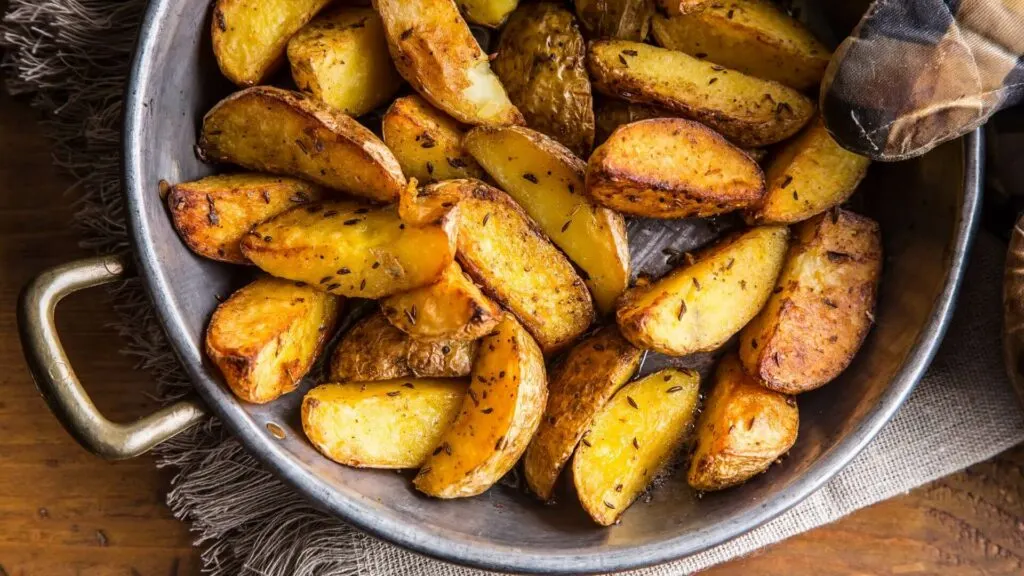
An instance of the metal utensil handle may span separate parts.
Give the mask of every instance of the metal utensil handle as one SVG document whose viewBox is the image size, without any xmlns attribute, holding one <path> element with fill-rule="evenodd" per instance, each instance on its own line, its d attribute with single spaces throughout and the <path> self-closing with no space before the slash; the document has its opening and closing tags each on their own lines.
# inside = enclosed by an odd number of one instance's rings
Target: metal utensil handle
<svg viewBox="0 0 1024 576">
<path fill-rule="evenodd" d="M 54 321 L 55 306 L 66 296 L 81 290 L 118 280 L 124 275 L 125 263 L 116 255 L 78 260 L 54 267 L 39 274 L 24 288 L 19 298 L 17 314 L 19 332 L 24 353 L 38 389 L 66 430 L 87 450 L 104 458 L 114 460 L 135 457 L 201 421 L 206 415 L 205 408 L 196 400 L 183 400 L 131 423 L 126 424 L 111 422 L 98 411 L 72 369 L 58 335 Z"/>
</svg>

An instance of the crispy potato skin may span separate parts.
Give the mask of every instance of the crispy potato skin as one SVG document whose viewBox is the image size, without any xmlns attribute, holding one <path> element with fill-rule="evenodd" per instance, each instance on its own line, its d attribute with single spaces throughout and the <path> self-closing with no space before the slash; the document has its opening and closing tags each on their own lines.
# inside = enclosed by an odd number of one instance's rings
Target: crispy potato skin
<svg viewBox="0 0 1024 576">
<path fill-rule="evenodd" d="M 235 395 L 246 402 L 261 404 L 271 401 L 294 389 L 316 359 L 337 319 L 341 303 L 338 298 L 292 282 L 268 277 L 263 277 L 237 291 L 216 309 L 207 328 L 205 343 L 207 355 L 221 371 L 228 386 Z"/>
<path fill-rule="evenodd" d="M 799 90 L 815 89 L 820 83 L 831 56 L 830 50 L 819 41 L 797 20 L 788 15 L 770 0 L 736 0 L 731 2 L 711 5 L 705 9 L 691 14 L 668 16 L 657 14 L 652 19 L 652 33 L 658 44 L 665 48 L 697 56 L 701 55 L 709 61 L 757 77 L 776 81 Z"/>
<path fill-rule="evenodd" d="M 204 159 L 235 164 L 257 171 L 300 177 L 322 185 L 380 202 L 393 202 L 406 182 L 400 166 L 389 149 L 374 134 L 350 117 L 300 93 L 267 86 L 259 86 L 237 92 L 220 101 L 204 116 L 199 148 Z"/>
<path fill-rule="evenodd" d="M 613 310 L 616 299 L 627 287 L 630 275 L 630 263 L 625 222 L 620 214 L 597 205 L 584 193 L 586 164 L 552 138 L 524 127 L 481 127 L 468 132 L 464 145 L 503 190 L 519 203 L 544 232 L 580 269 L 600 311 L 605 314 Z"/>
<path fill-rule="evenodd" d="M 745 75 L 682 53 L 637 42 L 619 41 L 591 42 L 587 62 L 594 90 L 633 102 L 657 105 L 711 127 L 739 146 L 756 147 L 776 143 L 793 135 L 810 120 L 814 112 L 814 104 L 800 93 L 782 84 Z"/>
<path fill-rule="evenodd" d="M 457 414 L 468 387 L 465 379 L 401 379 L 387 381 L 320 385 L 308 392 L 302 402 L 301 419 L 304 432 L 314 447 L 333 461 L 347 466 L 391 469 L 416 468 L 427 458 Z"/>
<path fill-rule="evenodd" d="M 485 295 L 465 274 L 456 262 L 452 262 L 439 281 L 431 285 L 389 297 L 381 301 L 382 311 L 391 324 L 418 340 L 454 339 L 459 340 L 476 340 L 491 332 L 501 319 L 503 312 L 497 304 Z"/>
<path fill-rule="evenodd" d="M 590 82 L 585 66 L 586 45 L 571 13 L 556 3 L 525 4 L 515 11 L 502 31 L 496 57 L 492 63 L 493 69 L 507 90 L 509 98 L 523 114 L 528 126 L 555 139 L 578 156 L 585 157 L 590 153 L 594 138 L 594 113 Z"/>
<path fill-rule="evenodd" d="M 221 71 L 228 79 L 240 86 L 252 86 L 260 83 L 283 62 L 286 46 L 289 39 L 317 14 L 331 0 L 217 0 L 214 6 L 211 33 L 213 51 Z"/>
<path fill-rule="evenodd" d="M 424 184 L 442 180 L 466 178 L 481 178 L 484 172 L 463 148 L 464 129 L 454 120 L 418 96 L 412 95 L 396 99 L 385 114 L 382 121 L 383 140 L 394 153 L 406 176 L 413 178 Z"/>
<path fill-rule="evenodd" d="M 594 521 L 603 526 L 611 526 L 664 467 L 681 445 L 692 424 L 699 397 L 699 374 L 686 370 L 666 369 L 626 385 L 597 413 L 573 460 L 573 479 L 581 504 Z"/>
<path fill-rule="evenodd" d="M 350 200 L 309 204 L 291 209 L 254 227 L 240 244 L 242 253 L 257 266 L 275 276 L 308 283 L 333 294 L 366 298 L 380 298 L 428 285 L 437 281 L 454 259 L 458 217 L 450 215 L 433 224 L 421 226 L 409 226 L 402 222 L 393 207 L 373 208 Z"/>
<path fill-rule="evenodd" d="M 380 19 L 371 8 L 340 7 L 316 18 L 289 40 L 286 50 L 293 79 L 300 90 L 351 116 L 360 116 L 391 100 L 402 84 L 402 79 L 395 68 L 387 52 L 387 43 Z"/>
<path fill-rule="evenodd" d="M 457 498 L 477 495 L 488 489 L 515 465 L 537 428 L 547 400 L 547 382 L 543 356 L 535 341 L 513 316 L 507 314 L 495 332 L 480 341 L 480 351 L 474 364 L 469 392 L 463 401 L 460 413 L 414 479 L 416 488 L 428 495 L 440 498 Z"/>
<path fill-rule="evenodd" d="M 387 35 L 390 53 L 400 74 L 427 100 L 460 122 L 475 125 L 506 125 L 523 123 L 522 114 L 509 100 L 505 90 L 490 68 L 487 55 L 482 51 L 459 12 L 454 0 L 373 0 L 373 6 L 381 16 Z"/>
<path fill-rule="evenodd" d="M 599 145 L 606 141 L 618 127 L 637 121 L 654 118 L 669 118 L 680 117 L 677 114 L 656 106 L 634 103 L 614 98 L 601 97 L 595 99 L 595 145 Z"/>
<path fill-rule="evenodd" d="M 599 204 L 629 215 L 660 218 L 708 217 L 752 206 L 760 201 L 764 193 L 764 176 L 758 164 L 746 153 L 728 142 L 712 130 L 698 123 L 679 118 L 656 118 L 636 122 L 620 127 L 591 155 L 587 168 L 586 185 L 588 194 Z"/>
<path fill-rule="evenodd" d="M 843 149 L 834 141 L 825 128 L 823 120 L 819 117 L 798 137 L 784 146 L 771 161 L 766 172 L 767 192 L 761 204 L 744 214 L 748 223 L 787 224 L 799 222 L 843 203 L 852 195 L 869 168 L 870 160 Z"/>
<path fill-rule="evenodd" d="M 383 315 L 376 313 L 363 319 L 343 336 L 331 358 L 329 378 L 333 381 L 377 381 L 404 378 L 430 378 L 461 377 L 469 375 L 477 349 L 477 342 L 449 340 L 423 342 L 415 340 L 391 325 Z"/>
<path fill-rule="evenodd" d="M 241 253 L 239 242 L 253 226 L 296 205 L 320 199 L 323 193 L 320 187 L 301 180 L 253 173 L 208 176 L 196 181 L 181 183 L 172 187 L 167 198 L 168 207 L 176 230 L 189 248 L 199 255 L 215 260 L 237 264 L 250 264 L 249 260 Z"/>
<path fill-rule="evenodd" d="M 747 372 L 760 379 L 763 385 L 783 393 L 796 394 L 817 388 L 834 379 L 849 365 L 871 327 L 882 260 L 881 236 L 878 224 L 870 219 L 842 209 L 802 222 L 794 228 L 794 239 L 775 290 L 762 311 L 741 333 L 739 355 Z"/>
<path fill-rule="evenodd" d="M 525 454 L 524 467 L 526 481 L 531 490 L 544 501 L 550 499 L 558 476 L 596 415 L 622 386 L 628 381 L 639 366 L 642 352 L 624 339 L 615 326 L 609 326 L 577 344 L 566 356 L 549 383 L 549 398 L 544 417 Z"/>
<path fill-rule="evenodd" d="M 595 318 L 593 303 L 584 283 L 565 256 L 555 248 L 537 225 L 515 201 L 502 191 L 476 180 L 451 180 L 428 186 L 431 191 L 451 186 L 466 189 L 466 197 L 458 206 L 458 260 L 468 275 L 481 285 L 484 291 L 514 314 L 532 334 L 546 354 L 552 354 L 567 346 L 586 330 Z"/>
<path fill-rule="evenodd" d="M 598 39 L 607 38 L 637 41 L 641 41 L 647 36 L 651 16 L 654 10 L 654 0 L 575 0 L 576 13 L 583 26 L 588 38 Z"/>
<path fill-rule="evenodd" d="M 787 452 L 796 441 L 799 425 L 799 412 L 794 398 L 765 388 L 744 372 L 735 353 L 724 357 L 716 371 L 714 384 L 698 421 L 696 432 L 696 448 L 691 461 L 687 479 L 691 487 L 703 491 L 719 490 L 740 484 L 765 470 L 778 458 Z"/>
<path fill-rule="evenodd" d="M 498 28 L 504 23 L 508 17 L 518 6 L 520 0 L 459 0 L 459 6 L 464 13 L 467 20 L 476 24 L 493 28 Z"/>
<path fill-rule="evenodd" d="M 679 356 L 716 349 L 738 332 L 757 314 L 769 297 L 782 267 L 788 244 L 788 229 L 784 227 L 758 227 L 734 234 L 697 254 L 693 263 L 680 266 L 656 282 L 627 291 L 621 299 L 616 318 L 623 335 L 637 347 L 653 349 L 668 355 Z"/>
</svg>

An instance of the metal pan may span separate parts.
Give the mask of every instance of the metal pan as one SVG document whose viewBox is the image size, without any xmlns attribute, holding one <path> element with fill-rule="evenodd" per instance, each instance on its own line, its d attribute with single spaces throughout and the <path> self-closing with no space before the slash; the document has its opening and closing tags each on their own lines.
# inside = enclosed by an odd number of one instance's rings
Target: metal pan
<svg viewBox="0 0 1024 576">
<path fill-rule="evenodd" d="M 26 355 L 41 391 L 71 434 L 90 450 L 107 458 L 133 457 L 200 420 L 206 410 L 219 416 L 252 454 L 316 505 L 377 536 L 422 553 L 461 564 L 506 571 L 573 574 L 622 570 L 663 562 L 705 550 L 763 524 L 810 495 L 850 461 L 888 421 L 918 381 L 935 352 L 949 321 L 978 214 L 982 143 L 979 132 L 941 147 L 924 157 L 899 164 L 873 166 L 861 189 L 858 208 L 882 222 L 886 259 L 876 325 L 856 360 L 839 381 L 801 397 L 800 439 L 783 463 L 741 487 L 697 499 L 678 473 L 652 493 L 652 501 L 634 505 L 616 527 L 597 528 L 573 502 L 544 507 L 514 489 L 498 486 L 481 497 L 459 501 L 433 501 L 414 492 L 407 478 L 393 472 L 349 469 L 326 461 L 304 439 L 297 416 L 301 390 L 267 406 L 251 406 L 235 399 L 200 350 L 204 327 L 218 300 L 238 285 L 238 270 L 194 257 L 174 233 L 159 194 L 159 181 L 180 182 L 204 176 L 211 170 L 194 157 L 193 148 L 202 114 L 231 89 L 217 71 L 208 44 L 209 0 L 153 0 L 145 18 L 125 107 L 124 174 L 127 212 L 138 266 L 168 337 L 204 402 L 185 401 L 131 425 L 112 424 L 97 412 L 69 366 L 53 325 L 53 306 L 68 292 L 119 278 L 126 263 L 110 258 L 78 261 L 43 273 L 24 291 L 18 312 Z M 665 234 L 633 234 L 634 251 L 655 254 L 651 244 L 662 236 L 682 247 L 707 240 L 706 223 L 673 223 Z M 642 223 L 631 223 L 631 232 L 653 230 Z"/>
</svg>

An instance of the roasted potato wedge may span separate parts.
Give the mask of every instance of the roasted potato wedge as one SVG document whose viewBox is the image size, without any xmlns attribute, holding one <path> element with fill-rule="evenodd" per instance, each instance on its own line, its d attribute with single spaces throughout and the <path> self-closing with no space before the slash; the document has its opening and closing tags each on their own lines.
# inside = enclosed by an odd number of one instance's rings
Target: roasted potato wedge
<svg viewBox="0 0 1024 576">
<path fill-rule="evenodd" d="M 499 322 L 503 314 L 501 308 L 483 293 L 465 274 L 456 262 L 452 262 L 439 281 L 430 285 L 383 299 L 381 303 L 382 311 L 391 324 L 418 340 L 454 339 L 459 340 L 476 340 L 489 333 Z"/>
<path fill-rule="evenodd" d="M 739 146 L 756 147 L 779 142 L 798 132 L 814 114 L 814 103 L 795 90 L 779 83 L 750 76 L 696 58 L 686 54 L 637 42 L 617 41 L 599 41 L 591 44 L 588 54 L 588 68 L 594 88 L 602 93 L 634 102 L 657 105 L 711 127 Z"/>
<path fill-rule="evenodd" d="M 467 20 L 476 24 L 493 28 L 500 27 L 519 4 L 519 0 L 459 0 L 458 5 L 464 13 Z"/>
<path fill-rule="evenodd" d="M 788 229 L 784 227 L 757 227 L 733 235 L 698 253 L 691 264 L 684 264 L 656 282 L 629 290 L 624 295 L 617 311 L 617 321 L 624 336 L 636 346 L 655 350 L 668 355 L 679 356 L 716 349 L 744 327 L 760 310 L 770 295 L 783 264 L 788 242 Z"/>
<path fill-rule="evenodd" d="M 532 128 L 555 139 L 578 156 L 585 157 L 590 153 L 594 138 L 594 115 L 591 88 L 585 65 L 586 45 L 571 12 L 555 3 L 527 4 L 516 10 L 502 31 L 495 58 L 492 63 L 493 69 L 506 89 L 510 99 L 522 113 L 527 124 Z"/>
<path fill-rule="evenodd" d="M 387 52 L 387 43 L 379 16 L 370 8 L 340 7 L 317 17 L 290 39 L 286 49 L 293 79 L 300 90 L 351 116 L 361 116 L 390 101 L 403 83 Z"/>
<path fill-rule="evenodd" d="M 374 0 L 373 4 L 383 21 L 392 57 L 400 74 L 423 96 L 433 104 L 457 120 L 467 124 L 507 125 L 524 123 L 522 115 L 509 100 L 504 88 L 490 68 L 487 55 L 482 51 L 459 12 L 454 0 Z"/>
<path fill-rule="evenodd" d="M 515 465 L 536 429 L 544 410 L 547 397 L 547 383 L 543 356 L 536 342 L 513 316 L 506 314 L 496 330 L 480 341 L 480 351 L 474 364 L 469 389 L 455 422 L 448 428 L 414 480 L 416 488 L 428 495 L 440 498 L 453 498 L 473 496 L 486 491 Z"/>
<path fill-rule="evenodd" d="M 455 418 L 466 394 L 468 383 L 462 379 L 402 379 L 387 381 L 320 385 L 308 392 L 302 401 L 301 416 L 303 430 L 314 447 L 333 461 L 347 466 L 390 469 L 417 468 L 425 461 Z"/>
<path fill-rule="evenodd" d="M 454 259 L 458 218 L 447 216 L 436 223 L 420 226 L 407 226 L 399 218 L 394 207 L 372 208 L 350 200 L 309 204 L 289 210 L 254 227 L 240 244 L 243 255 L 262 269 L 275 276 L 308 283 L 333 294 L 366 298 L 380 298 L 431 284 L 437 281 Z"/>
<path fill-rule="evenodd" d="M 413 95 L 396 99 L 383 116 L 382 127 L 383 140 L 394 153 L 406 176 L 417 179 L 422 185 L 441 180 L 465 178 L 481 178 L 483 172 L 472 157 L 464 151 L 462 143 L 464 133 L 462 127 L 454 120 L 432 106 L 419 96 Z"/>
<path fill-rule="evenodd" d="M 332 188 L 380 202 L 394 202 L 406 182 L 400 166 L 392 153 L 374 134 L 350 117 L 299 93 L 268 86 L 260 86 L 237 92 L 220 101 L 204 116 L 199 151 L 204 159 L 235 164 L 257 171 L 296 176 Z"/>
<path fill-rule="evenodd" d="M 657 14 L 652 19 L 652 33 L 658 44 L 667 49 L 680 51 L 753 76 L 776 81 L 801 91 L 816 88 L 820 83 L 831 56 L 830 50 L 813 36 L 804 25 L 786 13 L 770 0 L 733 0 L 727 3 L 712 4 L 705 9 L 691 14 L 668 16 Z"/>
<path fill-rule="evenodd" d="M 548 401 L 544 417 L 525 454 L 524 461 L 525 479 L 531 490 L 543 500 L 550 499 L 558 476 L 594 418 L 611 398 L 632 376 L 639 366 L 643 352 L 625 340 L 615 326 L 609 326 L 580 342 L 571 350 L 550 380 Z"/>
<path fill-rule="evenodd" d="M 212 45 L 214 54 L 221 71 L 230 80 L 240 86 L 251 86 L 262 83 L 283 61 L 288 40 L 317 14 L 331 0 L 217 0 L 214 6 L 212 22 Z"/>
<path fill-rule="evenodd" d="M 599 309 L 603 314 L 611 311 L 617 298 L 627 287 L 630 275 L 630 262 L 625 224 L 621 215 L 597 205 L 584 193 L 586 164 L 553 139 L 538 132 L 522 127 L 480 127 L 469 132 L 464 140 L 465 147 L 503 190 L 519 203 L 544 232 L 580 269 Z"/>
<path fill-rule="evenodd" d="M 305 286 L 277 278 L 262 277 L 234 293 L 215 309 L 207 329 L 205 343 L 207 355 L 221 371 L 228 386 L 235 395 L 244 401 L 261 404 L 271 401 L 295 389 L 315 361 L 337 319 L 340 307 L 340 299 Z"/>
<path fill-rule="evenodd" d="M 882 262 L 881 236 L 878 224 L 869 218 L 838 209 L 794 226 L 794 238 L 774 292 L 758 316 L 741 331 L 739 352 L 744 368 L 771 389 L 788 394 L 796 394 L 817 388 L 834 379 L 850 364 L 871 326 Z"/>
<path fill-rule="evenodd" d="M 654 11 L 654 0 L 575 0 L 576 13 L 583 26 L 588 38 L 597 39 L 605 38 L 640 41 L 646 38 L 649 28 L 650 18 Z"/>
<path fill-rule="evenodd" d="M 361 320 L 343 336 L 331 358 L 329 378 L 333 381 L 377 381 L 404 378 L 440 378 L 469 376 L 478 346 L 477 342 L 449 340 L 425 342 L 415 340 L 390 324 L 382 314 L 375 313 Z"/>
<path fill-rule="evenodd" d="M 626 385 L 596 414 L 573 459 L 572 467 L 574 484 L 581 504 L 594 521 L 603 526 L 612 525 L 667 464 L 682 444 L 691 427 L 699 398 L 699 374 L 688 370 L 666 369 Z"/>
<path fill-rule="evenodd" d="M 299 204 L 319 200 L 322 194 L 320 187 L 301 180 L 253 173 L 214 175 L 194 181 L 177 184 L 170 189 L 167 201 L 174 226 L 188 247 L 201 256 L 220 261 L 238 264 L 248 264 L 249 260 L 240 252 L 240 241 L 254 225 Z"/>
<path fill-rule="evenodd" d="M 760 201 L 764 193 L 764 176 L 758 164 L 747 154 L 704 125 L 680 118 L 656 118 L 636 122 L 620 127 L 591 156 L 587 166 L 586 181 L 587 192 L 597 203 L 625 214 L 656 218 L 708 217 L 752 206 Z"/>
<path fill-rule="evenodd" d="M 798 137 L 784 146 L 769 163 L 766 173 L 767 191 L 760 206 L 749 211 L 745 216 L 749 223 L 788 224 L 802 221 L 843 203 L 851 196 L 865 175 L 870 164 L 870 159 L 850 152 L 839 146 L 828 133 L 820 116 Z"/>
<path fill-rule="evenodd" d="M 484 291 L 515 314 L 535 338 L 546 354 L 551 354 L 567 346 L 586 330 L 596 317 L 589 292 L 567 258 L 553 246 L 538 226 L 515 201 L 502 191 L 475 180 L 451 180 L 427 186 L 429 193 L 447 194 L 445 187 L 464 188 L 466 197 L 459 205 L 458 260 L 467 274 L 483 287 Z"/>
<path fill-rule="evenodd" d="M 744 372 L 735 354 L 730 354 L 723 358 L 715 374 L 713 386 L 704 406 L 696 428 L 696 447 L 691 461 L 687 478 L 691 487 L 703 491 L 719 490 L 740 484 L 765 470 L 792 447 L 797 437 L 799 422 L 799 412 L 794 398 L 766 388 Z"/>
</svg>

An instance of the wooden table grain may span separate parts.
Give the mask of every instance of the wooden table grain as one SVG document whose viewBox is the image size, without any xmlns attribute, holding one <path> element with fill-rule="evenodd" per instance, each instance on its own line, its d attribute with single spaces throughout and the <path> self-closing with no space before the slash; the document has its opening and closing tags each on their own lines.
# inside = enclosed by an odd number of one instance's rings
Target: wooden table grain
<svg viewBox="0 0 1024 576">
<path fill-rule="evenodd" d="M 191 575 L 199 573 L 199 553 L 190 546 L 191 537 L 185 525 L 174 519 L 162 501 L 171 479 L 147 457 L 109 464 L 84 453 L 63 431 L 39 397 L 24 366 L 16 331 L 14 307 L 19 288 L 34 274 L 48 266 L 84 255 L 71 228 L 72 203 L 81 191 L 52 165 L 50 150 L 26 104 L 0 96 L 0 243 L 0 554 L 0 576 L 108 576 Z M 860 511 L 844 519 L 705 572 L 709 576 L 1024 575 L 1024 448 L 1017 447 L 991 460 L 891 500 Z M 101 409 L 115 419 L 127 419 L 149 412 L 154 406 L 145 393 L 152 388 L 145 373 L 133 368 L 133 360 L 117 355 L 118 335 L 108 324 L 113 318 L 112 304 L 101 289 L 72 296 L 58 310 L 58 325 L 76 370 Z"/>
</svg>

